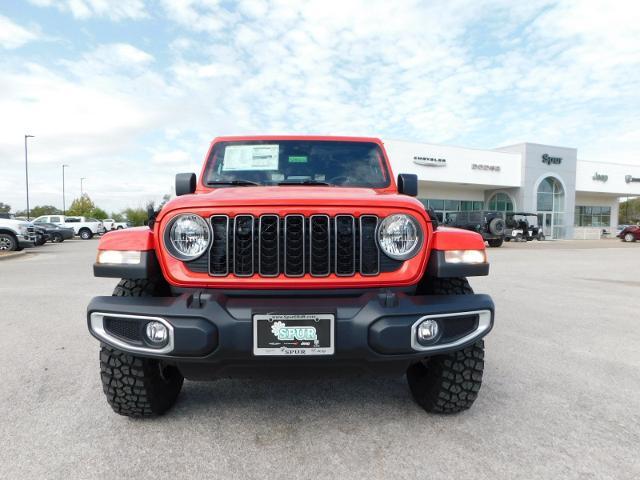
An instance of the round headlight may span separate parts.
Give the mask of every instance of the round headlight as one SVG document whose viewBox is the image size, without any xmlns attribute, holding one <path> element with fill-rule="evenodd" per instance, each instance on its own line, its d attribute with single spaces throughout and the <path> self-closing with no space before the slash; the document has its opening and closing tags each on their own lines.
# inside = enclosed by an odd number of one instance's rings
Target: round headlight
<svg viewBox="0 0 640 480">
<path fill-rule="evenodd" d="M 207 249 L 210 243 L 210 231 L 206 221 L 198 215 L 192 214 L 183 214 L 175 217 L 171 222 L 168 228 L 168 240 L 167 244 L 169 252 L 172 256 L 181 260 L 192 260 L 203 254 Z"/>
<path fill-rule="evenodd" d="M 378 242 L 379 246 L 384 253 L 392 259 L 401 260 L 406 260 L 416 255 L 420 246 L 422 237 L 420 227 L 417 221 L 411 216 L 404 214 L 392 214 L 384 219 L 380 224 L 378 231 Z"/>
</svg>

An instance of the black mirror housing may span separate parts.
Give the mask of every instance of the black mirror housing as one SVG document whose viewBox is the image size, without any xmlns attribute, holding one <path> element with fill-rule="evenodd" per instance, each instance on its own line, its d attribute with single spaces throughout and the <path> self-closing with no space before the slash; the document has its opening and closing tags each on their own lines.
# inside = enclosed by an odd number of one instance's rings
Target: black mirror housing
<svg viewBox="0 0 640 480">
<path fill-rule="evenodd" d="M 194 193 L 196 189 L 196 173 L 180 173 L 176 175 L 175 185 L 176 195 L 177 196 Z"/>
<path fill-rule="evenodd" d="M 418 194 L 418 176 L 415 174 L 399 174 L 397 182 L 398 190 L 399 193 L 407 195 L 416 197 Z"/>
</svg>

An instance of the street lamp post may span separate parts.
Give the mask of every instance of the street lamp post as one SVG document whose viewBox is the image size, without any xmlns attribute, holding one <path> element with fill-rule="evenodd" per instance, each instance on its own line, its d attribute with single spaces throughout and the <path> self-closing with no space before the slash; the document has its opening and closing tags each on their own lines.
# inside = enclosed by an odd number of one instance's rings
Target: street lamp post
<svg viewBox="0 0 640 480">
<path fill-rule="evenodd" d="M 80 179 L 81 193 L 81 197 L 83 194 L 83 181 L 87 178 L 85 177 L 81 177 Z"/>
<path fill-rule="evenodd" d="M 66 168 L 70 167 L 68 166 L 70 165 L 64 164 L 62 166 L 62 184 L 63 204 L 63 215 L 66 215 L 65 194 L 65 168 Z"/>
<path fill-rule="evenodd" d="M 30 220 L 29 195 L 29 191 L 28 170 L 28 156 L 27 139 L 35 137 L 32 135 L 24 134 L 25 155 L 25 170 L 26 188 L 26 192 L 27 214 L 27 219 Z"/>
</svg>

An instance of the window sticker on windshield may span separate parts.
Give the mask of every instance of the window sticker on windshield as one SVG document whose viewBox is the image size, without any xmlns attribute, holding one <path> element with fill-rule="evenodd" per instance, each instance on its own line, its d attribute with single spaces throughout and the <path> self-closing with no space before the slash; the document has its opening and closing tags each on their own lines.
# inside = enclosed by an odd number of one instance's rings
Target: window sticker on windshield
<svg viewBox="0 0 640 480">
<path fill-rule="evenodd" d="M 307 163 L 308 161 L 308 157 L 306 156 L 289 156 L 288 158 L 288 162 L 291 163 Z"/>
<path fill-rule="evenodd" d="M 235 145 L 225 147 L 222 171 L 259 171 L 278 170 L 279 145 Z"/>
</svg>

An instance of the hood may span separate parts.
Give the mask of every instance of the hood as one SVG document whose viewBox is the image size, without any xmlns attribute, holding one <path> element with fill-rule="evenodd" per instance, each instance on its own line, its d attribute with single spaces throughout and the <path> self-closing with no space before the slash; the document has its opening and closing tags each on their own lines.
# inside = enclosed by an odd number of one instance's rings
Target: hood
<svg viewBox="0 0 640 480">
<path fill-rule="evenodd" d="M 0 225 L 10 226 L 15 227 L 23 226 L 27 227 L 35 225 L 31 222 L 25 221 L 26 220 L 6 219 L 0 218 Z"/>
<path fill-rule="evenodd" d="M 305 186 L 258 186 L 218 188 L 208 192 L 181 196 L 169 201 L 162 210 L 160 217 L 165 213 L 173 210 L 203 207 L 218 207 L 226 205 L 247 207 L 254 206 L 258 207 L 263 206 L 347 206 L 359 207 L 366 206 L 370 208 L 385 207 L 409 209 L 417 211 L 424 215 L 424 206 L 415 198 L 395 193 L 381 192 L 373 189 L 361 188 L 331 187 L 303 185 Z"/>
</svg>

